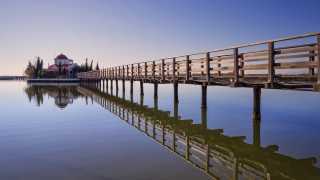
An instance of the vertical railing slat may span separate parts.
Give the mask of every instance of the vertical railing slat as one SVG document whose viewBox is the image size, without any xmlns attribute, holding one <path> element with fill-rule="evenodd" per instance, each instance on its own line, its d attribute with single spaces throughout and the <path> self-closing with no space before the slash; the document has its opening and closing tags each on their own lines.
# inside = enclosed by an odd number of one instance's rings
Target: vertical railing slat
<svg viewBox="0 0 320 180">
<path fill-rule="evenodd" d="M 186 57 L 186 65 L 185 63 L 186 69 L 186 73 L 185 76 L 186 74 L 185 78 L 187 82 L 188 81 L 190 80 L 190 57 L 188 54 Z"/>
<path fill-rule="evenodd" d="M 275 71 L 274 66 L 275 62 L 274 47 L 274 42 L 269 42 L 268 45 L 268 84 L 272 86 L 274 82 Z"/>
<path fill-rule="evenodd" d="M 205 66 L 207 67 L 205 67 L 206 75 L 206 81 L 209 82 L 210 80 L 210 63 L 211 57 L 210 59 L 210 54 L 208 51 L 206 54 Z"/>
<path fill-rule="evenodd" d="M 236 48 L 233 50 L 234 66 L 234 70 L 233 68 L 234 72 L 234 82 L 236 85 L 239 81 L 239 61 L 238 56 L 239 58 L 238 53 L 238 48 Z"/>
<path fill-rule="evenodd" d="M 162 80 L 165 80 L 165 73 L 164 75 L 165 72 L 165 68 L 164 70 L 165 66 L 165 61 L 163 58 L 161 61 L 161 72 Z"/>
</svg>

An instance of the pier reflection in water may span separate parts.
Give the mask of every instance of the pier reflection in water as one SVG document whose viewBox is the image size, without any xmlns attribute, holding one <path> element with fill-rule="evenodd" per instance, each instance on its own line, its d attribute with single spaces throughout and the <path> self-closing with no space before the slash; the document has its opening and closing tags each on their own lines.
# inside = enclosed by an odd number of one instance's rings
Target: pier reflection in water
<svg viewBox="0 0 320 180">
<path fill-rule="evenodd" d="M 58 107 L 64 107 L 78 97 L 85 97 L 87 104 L 89 99 L 94 101 L 153 140 L 191 164 L 197 169 L 202 171 L 214 179 L 320 179 L 320 169 L 314 165 L 317 158 L 298 159 L 276 152 L 280 148 L 276 145 L 261 147 L 260 132 L 261 114 L 260 110 L 261 98 L 261 91 L 258 87 L 253 89 L 252 127 L 253 143 L 249 144 L 244 141 L 245 136 L 228 136 L 223 134 L 223 129 L 210 129 L 207 125 L 208 117 L 206 108 L 199 108 L 201 112 L 201 123 L 196 125 L 192 119 L 182 119 L 178 114 L 178 99 L 174 99 L 173 113 L 158 109 L 158 99 L 157 92 L 154 96 L 154 107 L 149 107 L 144 105 L 143 93 L 138 104 L 133 101 L 133 95 L 126 101 L 125 96 L 119 97 L 109 94 L 102 88 L 97 88 L 96 84 L 88 84 L 84 86 L 29 86 L 25 90 L 30 100 L 34 98 L 39 106 L 43 100 L 43 95 L 46 94 L 54 98 Z"/>
<path fill-rule="evenodd" d="M 218 179 L 320 179 L 320 169 L 314 165 L 316 161 L 316 157 L 312 157 L 305 159 L 298 159 L 278 153 L 279 146 L 275 145 L 270 145 L 266 147 L 261 147 L 260 133 L 261 111 L 260 113 L 261 95 L 261 89 L 257 88 L 253 88 L 253 109 L 252 113 L 253 135 L 253 144 L 249 144 L 244 141 L 245 136 L 227 136 L 223 134 L 223 129 L 207 129 L 207 108 L 201 108 L 201 124 L 194 124 L 192 120 L 181 119 L 178 115 L 178 101 L 174 100 L 173 116 L 170 116 L 170 112 L 164 111 L 158 109 L 158 96 L 154 96 L 154 107 L 148 107 L 143 105 L 143 95 L 139 103 L 133 103 L 131 94 L 130 100 L 111 95 L 93 85 L 88 85 L 78 89 L 81 94 L 92 97 L 100 105 L 160 144 L 192 164 L 197 168 L 205 172 L 212 177 Z"/>
</svg>

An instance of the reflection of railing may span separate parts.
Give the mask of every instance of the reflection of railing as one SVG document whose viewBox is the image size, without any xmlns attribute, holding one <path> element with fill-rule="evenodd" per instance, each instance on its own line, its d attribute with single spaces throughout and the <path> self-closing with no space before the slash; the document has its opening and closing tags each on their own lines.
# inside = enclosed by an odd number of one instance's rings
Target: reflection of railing
<svg viewBox="0 0 320 180">
<path fill-rule="evenodd" d="M 175 82 L 184 83 L 205 83 L 209 85 L 253 86 L 263 86 L 269 88 L 287 88 L 291 89 L 300 88 L 319 88 L 320 80 L 320 58 L 319 54 L 320 48 L 320 33 L 311 33 L 303 35 L 254 43 L 206 52 L 166 58 L 127 65 L 108 68 L 89 72 L 79 73 L 78 77 L 83 80 L 111 79 L 128 80 L 135 80 L 148 82 L 167 83 Z"/>
<path fill-rule="evenodd" d="M 128 123 L 184 159 L 205 172 L 215 179 L 312 179 L 320 179 L 319 169 L 313 166 L 312 159 L 308 160 L 300 160 L 276 153 L 274 146 L 263 148 L 259 146 L 247 144 L 243 141 L 243 137 L 231 137 L 223 135 L 221 129 L 207 129 L 205 125 L 192 124 L 193 120 L 182 120 L 177 117 L 172 117 L 169 112 L 162 111 L 155 108 L 151 108 L 106 94 L 94 88 L 87 88 L 79 87 L 78 89 L 81 94 L 92 97 L 96 102 Z"/>
</svg>

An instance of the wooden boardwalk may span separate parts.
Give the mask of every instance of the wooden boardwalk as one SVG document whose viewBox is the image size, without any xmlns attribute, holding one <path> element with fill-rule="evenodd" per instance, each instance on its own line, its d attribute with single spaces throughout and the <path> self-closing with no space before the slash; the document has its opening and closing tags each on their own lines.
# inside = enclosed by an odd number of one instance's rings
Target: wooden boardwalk
<svg viewBox="0 0 320 180">
<path fill-rule="evenodd" d="M 236 46 L 223 49 L 219 49 L 209 52 L 192 54 L 181 56 L 171 57 L 163 59 L 107 68 L 95 71 L 79 73 L 78 77 L 82 83 L 96 83 L 104 89 L 113 91 L 114 81 L 116 94 L 118 95 L 119 88 L 118 81 L 122 81 L 122 92 L 125 93 L 125 81 L 130 81 L 130 90 L 131 98 L 133 98 L 133 81 L 140 81 L 140 95 L 144 95 L 143 83 L 154 83 L 154 96 L 158 96 L 158 84 L 169 83 L 173 84 L 174 90 L 174 102 L 178 102 L 178 84 L 196 84 L 201 85 L 202 89 L 201 106 L 207 108 L 207 86 L 213 85 L 214 86 L 248 87 L 258 88 L 259 93 L 261 88 L 278 89 L 305 90 L 320 91 L 320 33 L 312 33 L 302 35 Z"/>
<path fill-rule="evenodd" d="M 208 52 L 191 54 L 180 56 L 165 58 L 159 60 L 147 61 L 127 65 L 105 68 L 98 71 L 79 73 L 78 77 L 82 80 L 120 80 L 139 81 L 149 83 L 179 83 L 209 85 L 216 85 L 238 87 L 257 87 L 287 89 L 300 89 L 319 90 L 320 78 L 320 58 L 319 53 L 320 45 L 320 33 L 311 33 L 308 34 L 248 44 L 221 49 Z"/>
<path fill-rule="evenodd" d="M 201 124 L 193 124 L 193 120 L 183 120 L 173 112 L 174 116 L 170 116 L 170 112 L 159 110 L 156 105 L 152 107 L 143 106 L 143 102 L 139 104 L 104 93 L 94 85 L 83 87 L 77 87 L 80 93 L 91 98 L 103 107 L 117 116 L 124 121 L 149 137 L 172 152 L 206 173 L 214 179 L 284 179 L 320 179 L 319 168 L 314 166 L 315 158 L 297 159 L 281 154 L 277 152 L 278 146 L 274 145 L 263 147 L 260 144 L 260 108 L 254 106 L 260 106 L 260 100 L 254 100 L 253 117 L 253 132 L 254 138 L 253 144 L 249 144 L 244 141 L 245 136 L 230 136 L 224 135 L 222 129 L 209 129 L 206 125 L 206 116 L 201 116 Z M 254 99 L 260 99 L 260 96 L 254 91 Z"/>
</svg>

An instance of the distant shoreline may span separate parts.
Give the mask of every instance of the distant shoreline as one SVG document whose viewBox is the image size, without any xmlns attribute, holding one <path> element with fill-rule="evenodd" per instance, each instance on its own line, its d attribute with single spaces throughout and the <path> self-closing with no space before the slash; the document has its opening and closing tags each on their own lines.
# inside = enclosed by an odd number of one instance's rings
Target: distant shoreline
<svg viewBox="0 0 320 180">
<path fill-rule="evenodd" d="M 27 83 L 59 83 L 57 84 L 62 83 L 80 83 L 80 79 L 74 78 L 70 79 L 29 79 L 28 78 Z"/>
</svg>

